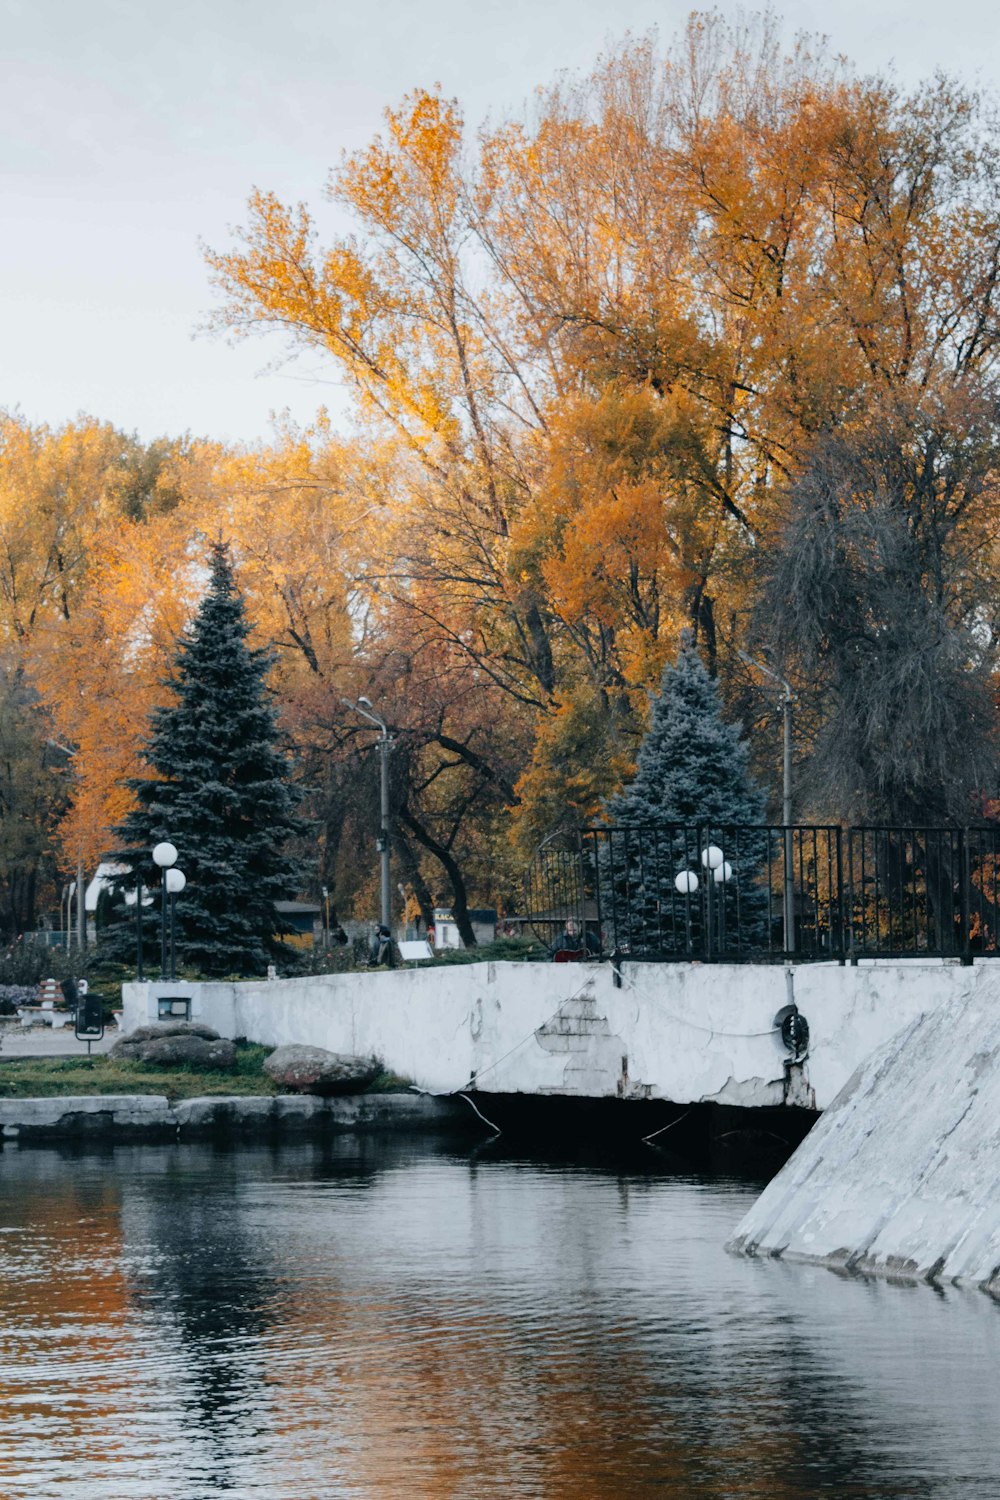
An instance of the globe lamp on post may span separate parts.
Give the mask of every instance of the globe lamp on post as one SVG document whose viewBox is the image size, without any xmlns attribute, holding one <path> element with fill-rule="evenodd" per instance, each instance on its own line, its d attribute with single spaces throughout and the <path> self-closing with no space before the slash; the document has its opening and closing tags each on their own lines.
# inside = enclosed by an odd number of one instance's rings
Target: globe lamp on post
<svg viewBox="0 0 1000 1500">
<path fill-rule="evenodd" d="M 141 861 L 137 860 L 135 864 L 136 882 L 136 976 L 139 983 L 144 982 L 143 923 L 142 911 L 143 905 L 143 881 Z"/>
<path fill-rule="evenodd" d="M 725 858 L 724 851 L 718 845 L 710 844 L 701 849 L 699 858 L 704 880 L 703 914 L 705 922 L 706 956 L 711 957 L 713 941 L 717 939 L 719 955 L 723 952 L 725 945 L 725 887 L 734 877 L 734 867 Z M 692 952 L 691 931 L 691 899 L 703 886 L 695 870 L 683 869 L 675 875 L 674 888 L 684 898 L 688 953 Z"/>
<path fill-rule="evenodd" d="M 719 873 L 728 868 L 730 877 L 732 872 L 725 859 L 723 850 L 715 844 L 709 844 L 701 850 L 700 861 L 706 875 L 705 900 L 707 950 L 710 955 L 714 928 L 720 952 L 723 945 L 722 937 L 723 917 L 721 898 L 717 904 L 715 894 L 716 887 L 723 884 L 728 877 Z"/>
<path fill-rule="evenodd" d="M 170 905 L 170 933 L 169 940 L 170 962 L 170 981 L 175 981 L 177 977 L 176 968 L 176 898 L 184 889 L 186 885 L 186 877 L 180 869 L 173 867 L 166 869 L 165 877 L 166 889 L 169 895 Z"/>
<path fill-rule="evenodd" d="M 722 855 L 722 851 L 711 847 L 703 852 L 703 862 L 706 855 L 718 854 L 720 857 L 718 861 L 709 865 L 711 876 L 710 889 L 708 895 L 710 906 L 713 900 L 712 892 L 715 888 L 719 888 L 715 915 L 719 950 L 721 954 L 725 947 L 726 909 L 724 887 L 733 877 L 733 867 Z"/>
<path fill-rule="evenodd" d="M 168 841 L 162 841 L 154 847 L 152 853 L 153 861 L 161 869 L 161 954 L 160 969 L 161 979 L 167 977 L 167 903 L 168 889 L 166 872 L 176 864 L 178 856 L 175 846 Z"/>
</svg>

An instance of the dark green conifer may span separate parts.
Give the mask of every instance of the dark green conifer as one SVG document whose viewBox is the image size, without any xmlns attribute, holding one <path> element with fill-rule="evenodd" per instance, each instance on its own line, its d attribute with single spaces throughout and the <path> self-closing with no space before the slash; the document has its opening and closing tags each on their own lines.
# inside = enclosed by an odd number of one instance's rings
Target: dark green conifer
<svg viewBox="0 0 1000 1500">
<path fill-rule="evenodd" d="M 764 797 L 748 774 L 749 750 L 736 726 L 725 722 L 718 687 L 705 668 L 692 641 L 684 639 L 676 664 L 667 666 L 662 674 L 659 697 L 653 700 L 649 727 L 640 747 L 636 775 L 630 784 L 608 803 L 608 813 L 613 822 L 727 825 L 758 823 L 763 815 Z"/>
<path fill-rule="evenodd" d="M 208 975 L 261 973 L 281 950 L 280 925 L 274 902 L 295 895 L 300 881 L 284 849 L 289 838 L 302 830 L 295 811 L 301 794 L 290 782 L 290 766 L 280 747 L 274 709 L 265 679 L 272 660 L 270 652 L 250 646 L 243 598 L 234 579 L 228 548 L 222 542 L 212 547 L 210 584 L 196 617 L 182 638 L 170 682 L 177 699 L 153 713 L 145 755 L 152 775 L 132 782 L 138 803 L 117 832 L 126 849 L 120 858 L 131 866 L 133 890 L 137 866 L 148 889 L 160 886 L 150 850 L 161 840 L 174 843 L 187 884 L 176 904 L 178 964 Z M 126 953 L 129 939 L 122 932 L 118 945 Z"/>
<path fill-rule="evenodd" d="M 606 805 L 611 828 L 602 861 L 601 885 L 611 896 L 615 944 L 639 954 L 677 956 L 687 951 L 742 949 L 764 936 L 767 899 L 759 883 L 770 835 L 746 830 L 763 817 L 764 797 L 748 772 L 749 751 L 736 726 L 725 722 L 720 694 L 689 637 L 684 639 L 676 664 L 664 668 L 659 696 L 652 703 L 650 724 L 639 751 L 635 778 Z M 702 851 L 710 846 L 721 848 L 733 874 L 728 882 L 718 882 L 702 863 Z M 698 889 L 688 897 L 677 891 L 675 880 L 685 871 L 697 876 Z"/>
</svg>

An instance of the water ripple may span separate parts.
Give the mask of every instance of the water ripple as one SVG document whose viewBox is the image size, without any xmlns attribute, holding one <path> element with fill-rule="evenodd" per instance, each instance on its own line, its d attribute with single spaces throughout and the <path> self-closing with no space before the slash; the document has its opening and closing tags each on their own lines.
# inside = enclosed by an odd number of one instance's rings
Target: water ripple
<svg viewBox="0 0 1000 1500">
<path fill-rule="evenodd" d="M 998 1500 L 993 1425 L 1000 1392 L 999 1310 L 983 1297 L 847 1281 L 810 1268 L 729 1259 L 720 1247 L 754 1193 L 739 1183 L 533 1162 L 477 1159 L 432 1148 L 357 1144 L 226 1153 L 198 1147 L 120 1148 L 112 1156 L 63 1158 L 54 1152 L 7 1152 L 0 1181 L 0 1392 L 0 1495 L 3 1500 L 327 1500 L 336 1497 L 685 1497 L 811 1500 L 824 1494 L 887 1500 Z"/>
</svg>

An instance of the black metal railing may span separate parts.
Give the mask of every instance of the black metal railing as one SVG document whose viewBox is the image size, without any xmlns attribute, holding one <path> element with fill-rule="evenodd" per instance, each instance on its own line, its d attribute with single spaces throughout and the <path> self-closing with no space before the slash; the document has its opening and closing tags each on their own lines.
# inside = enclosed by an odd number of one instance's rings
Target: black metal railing
<svg viewBox="0 0 1000 1500">
<path fill-rule="evenodd" d="M 940 828 L 671 824 L 586 827 L 540 848 L 528 874 L 522 925 L 554 948 L 564 941 L 567 931 L 585 936 L 579 947 L 653 960 L 800 961 L 894 957 L 957 957 L 970 963 L 975 955 L 1000 956 L 1000 827 Z"/>
</svg>

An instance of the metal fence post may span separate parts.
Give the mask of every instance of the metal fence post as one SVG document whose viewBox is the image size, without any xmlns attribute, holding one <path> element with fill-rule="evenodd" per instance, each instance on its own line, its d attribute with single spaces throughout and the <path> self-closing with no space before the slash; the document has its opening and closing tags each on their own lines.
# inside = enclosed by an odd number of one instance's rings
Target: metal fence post
<svg viewBox="0 0 1000 1500">
<path fill-rule="evenodd" d="M 601 897 L 600 860 L 598 837 L 596 830 L 587 830 L 588 847 L 592 848 L 594 893 L 596 910 L 598 931 L 597 935 L 602 954 L 604 950 L 604 932 L 603 909 Z M 583 840 L 581 836 L 581 866 L 583 859 Z M 586 891 L 586 883 L 583 877 L 584 895 Z"/>
<path fill-rule="evenodd" d="M 960 881 L 961 963 L 965 966 L 971 966 L 973 962 L 971 947 L 970 917 L 971 867 L 967 829 L 960 829 L 958 833 L 960 860 Z"/>
<path fill-rule="evenodd" d="M 842 846 L 842 828 L 838 825 L 836 829 L 836 878 L 837 890 L 836 907 L 838 926 L 838 942 L 841 965 L 846 961 L 847 949 L 847 931 L 844 892 Z"/>
<path fill-rule="evenodd" d="M 794 887 L 793 831 L 790 825 L 786 823 L 783 828 L 783 904 L 784 942 L 786 955 L 794 953 L 796 946 Z"/>
</svg>

